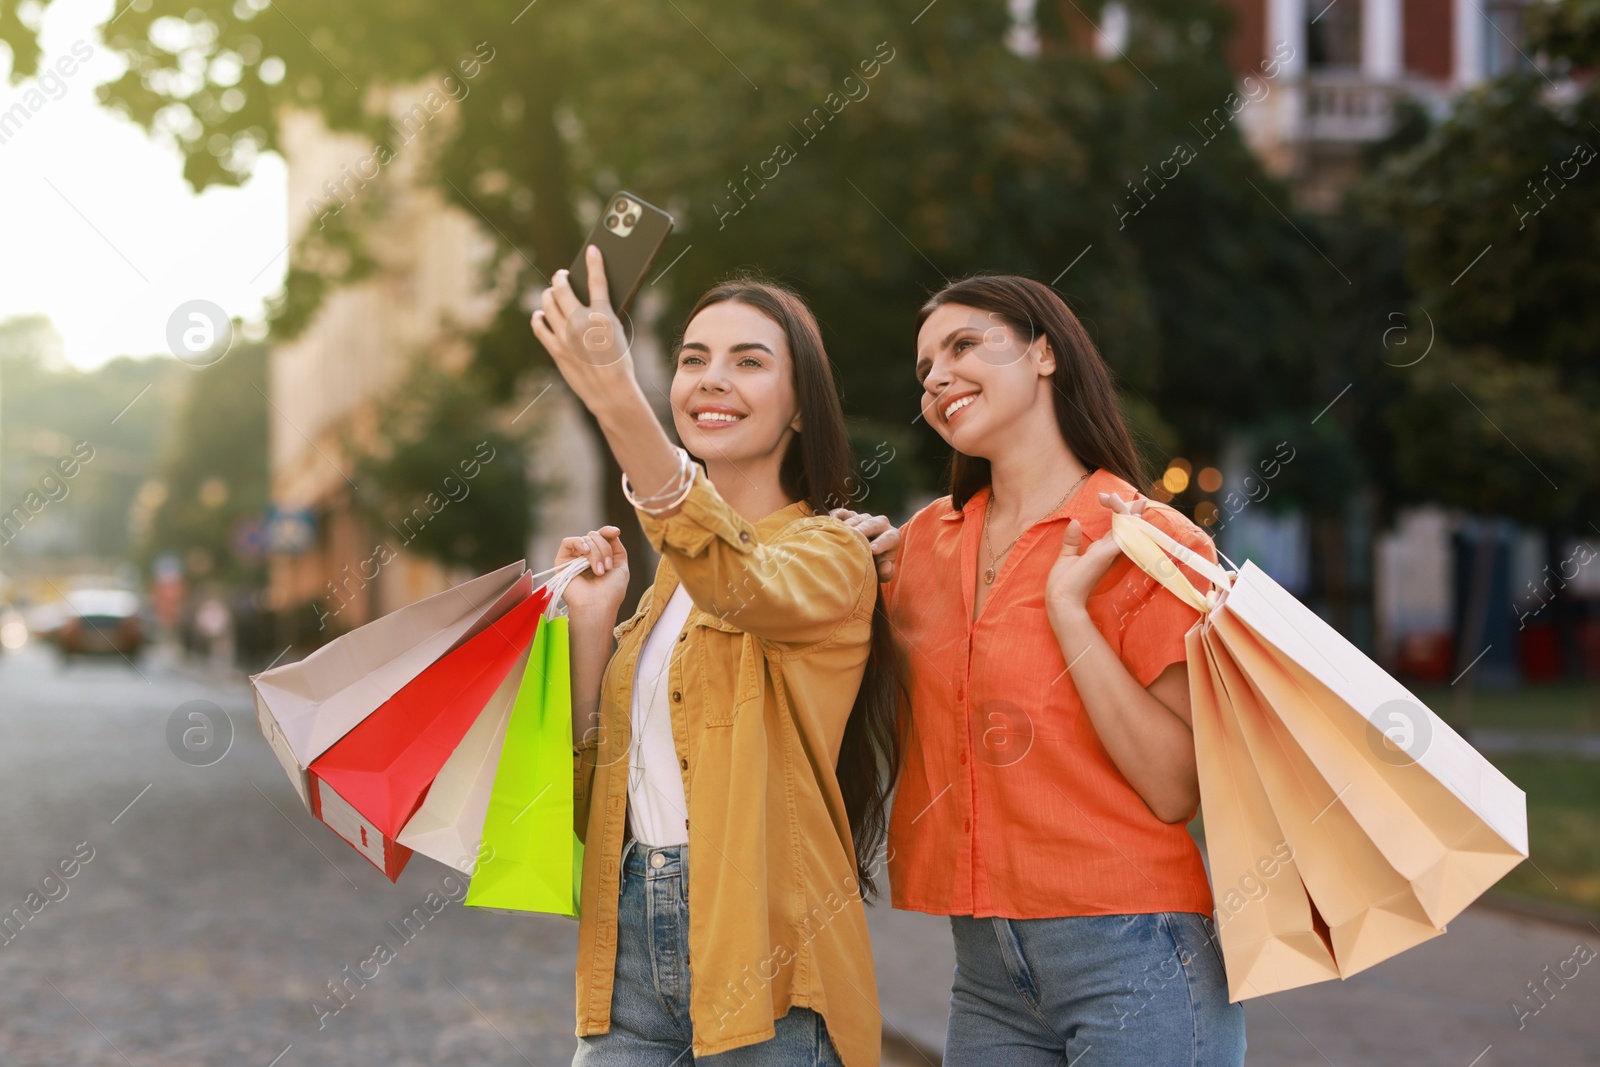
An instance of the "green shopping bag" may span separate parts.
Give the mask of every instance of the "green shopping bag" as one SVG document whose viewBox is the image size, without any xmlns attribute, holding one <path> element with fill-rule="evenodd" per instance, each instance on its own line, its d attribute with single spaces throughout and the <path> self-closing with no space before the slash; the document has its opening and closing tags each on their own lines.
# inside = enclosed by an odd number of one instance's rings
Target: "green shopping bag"
<svg viewBox="0 0 1600 1067">
<path fill-rule="evenodd" d="M 563 615 L 541 619 L 508 723 L 483 828 L 482 843 L 464 905 L 489 909 L 538 912 L 577 917 L 583 846 L 575 833 L 572 776 L 571 692 L 568 619 Z"/>
</svg>

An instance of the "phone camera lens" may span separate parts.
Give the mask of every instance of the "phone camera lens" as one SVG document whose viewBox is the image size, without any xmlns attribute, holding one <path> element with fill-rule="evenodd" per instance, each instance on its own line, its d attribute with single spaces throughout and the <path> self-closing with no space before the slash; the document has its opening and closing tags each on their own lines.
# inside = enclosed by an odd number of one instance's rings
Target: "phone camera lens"
<svg viewBox="0 0 1600 1067">
<path fill-rule="evenodd" d="M 635 214 L 628 214 L 623 220 L 624 225 L 631 228 L 637 223 L 639 217 Z"/>
<path fill-rule="evenodd" d="M 615 203 L 613 207 L 614 212 L 619 215 L 625 215 L 633 206 L 631 202 L 625 198 L 619 198 Z"/>
<path fill-rule="evenodd" d="M 617 215 L 613 214 L 608 216 L 605 222 L 606 228 L 613 231 L 617 229 L 620 221 Z"/>
</svg>

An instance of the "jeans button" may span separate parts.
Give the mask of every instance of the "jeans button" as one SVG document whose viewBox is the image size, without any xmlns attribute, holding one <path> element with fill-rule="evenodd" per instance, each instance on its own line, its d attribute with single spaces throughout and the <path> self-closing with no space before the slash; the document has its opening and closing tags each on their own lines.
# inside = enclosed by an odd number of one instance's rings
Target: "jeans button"
<svg viewBox="0 0 1600 1067">
<path fill-rule="evenodd" d="M 650 863 L 653 868 L 659 869 L 665 866 L 666 861 L 665 856 L 659 853 L 655 853 L 651 858 Z"/>
</svg>

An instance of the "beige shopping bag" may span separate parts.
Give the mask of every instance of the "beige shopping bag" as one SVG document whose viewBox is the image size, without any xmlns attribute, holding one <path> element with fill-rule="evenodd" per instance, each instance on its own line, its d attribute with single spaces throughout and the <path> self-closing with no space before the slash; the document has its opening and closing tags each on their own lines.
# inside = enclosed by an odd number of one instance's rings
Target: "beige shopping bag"
<svg viewBox="0 0 1600 1067">
<path fill-rule="evenodd" d="M 1118 514 L 1112 520 L 1113 537 L 1135 563 L 1204 615 L 1188 636 L 1191 696 L 1214 895 L 1221 900 L 1251 859 L 1247 853 L 1276 827 L 1295 861 L 1294 872 L 1281 871 L 1266 895 L 1236 916 L 1220 915 L 1219 931 L 1234 1001 L 1325 978 L 1313 966 L 1267 966 L 1299 952 L 1309 962 L 1318 961 L 1293 906 L 1303 891 L 1313 911 L 1311 931 L 1323 931 L 1339 976 L 1347 976 L 1440 933 L 1446 922 L 1527 856 L 1525 795 L 1414 696 L 1251 562 L 1229 574 L 1140 518 Z M 1202 595 L 1173 563 L 1175 557 L 1208 579 L 1214 589 Z M 1267 906 L 1281 887 L 1289 901 Z M 1406 727 L 1396 748 L 1390 729 Z M 1220 832 L 1220 854 L 1210 842 Z"/>
<path fill-rule="evenodd" d="M 1226 599 L 1224 637 L 1296 743 L 1338 795 L 1337 806 L 1349 814 L 1383 856 L 1412 886 L 1431 923 L 1441 927 L 1528 856 L 1525 794 L 1418 699 L 1252 563 L 1245 562 Z M 1389 739 L 1399 726 L 1403 745 L 1397 748 Z M 1257 643 L 1244 640 L 1246 629 Z"/>
<path fill-rule="evenodd" d="M 1365 830 L 1339 802 L 1342 785 L 1327 781 L 1278 716 L 1302 696 L 1282 693 L 1274 704 L 1262 698 L 1262 680 L 1281 669 L 1274 662 L 1261 662 L 1242 646 L 1225 605 L 1211 613 L 1209 642 L 1216 649 L 1215 661 L 1222 675 L 1249 759 L 1265 784 L 1266 794 L 1288 842 L 1292 843 L 1303 883 L 1327 929 L 1340 977 L 1346 977 L 1437 935 L 1442 931 L 1429 920 L 1409 882 L 1386 860 Z"/>
<path fill-rule="evenodd" d="M 1199 780 L 1209 869 L 1217 909 L 1218 935 L 1233 1000 L 1240 1000 L 1251 989 L 1281 990 L 1338 977 L 1338 968 L 1287 842 L 1230 709 L 1225 710 L 1219 672 L 1196 625 L 1186 636 L 1193 728 L 1198 764 L 1203 769 Z"/>
<path fill-rule="evenodd" d="M 304 659 L 250 676 L 259 726 L 307 808 L 311 810 L 307 770 L 309 764 L 442 656 L 465 643 L 530 595 L 534 580 L 522 560 L 395 611 L 331 641 Z"/>
</svg>

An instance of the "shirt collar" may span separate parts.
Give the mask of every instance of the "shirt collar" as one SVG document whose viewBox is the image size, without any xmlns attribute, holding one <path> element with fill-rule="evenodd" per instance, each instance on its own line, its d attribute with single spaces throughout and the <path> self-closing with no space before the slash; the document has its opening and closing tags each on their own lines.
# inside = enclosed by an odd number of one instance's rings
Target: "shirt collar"
<svg viewBox="0 0 1600 1067">
<path fill-rule="evenodd" d="M 1102 466 L 1092 472 L 1082 487 L 1057 509 L 1037 521 L 1042 521 L 1065 516 L 1075 511 L 1082 514 L 1082 506 L 1075 508 L 1075 502 L 1089 501 L 1098 506 L 1097 493 L 1102 492 L 1120 492 L 1126 495 L 1130 487 L 1120 478 Z M 978 518 L 986 510 L 992 494 L 990 486 L 983 486 L 969 498 L 966 508 L 954 510 L 940 517 L 943 522 L 959 521 L 970 515 Z"/>
</svg>

